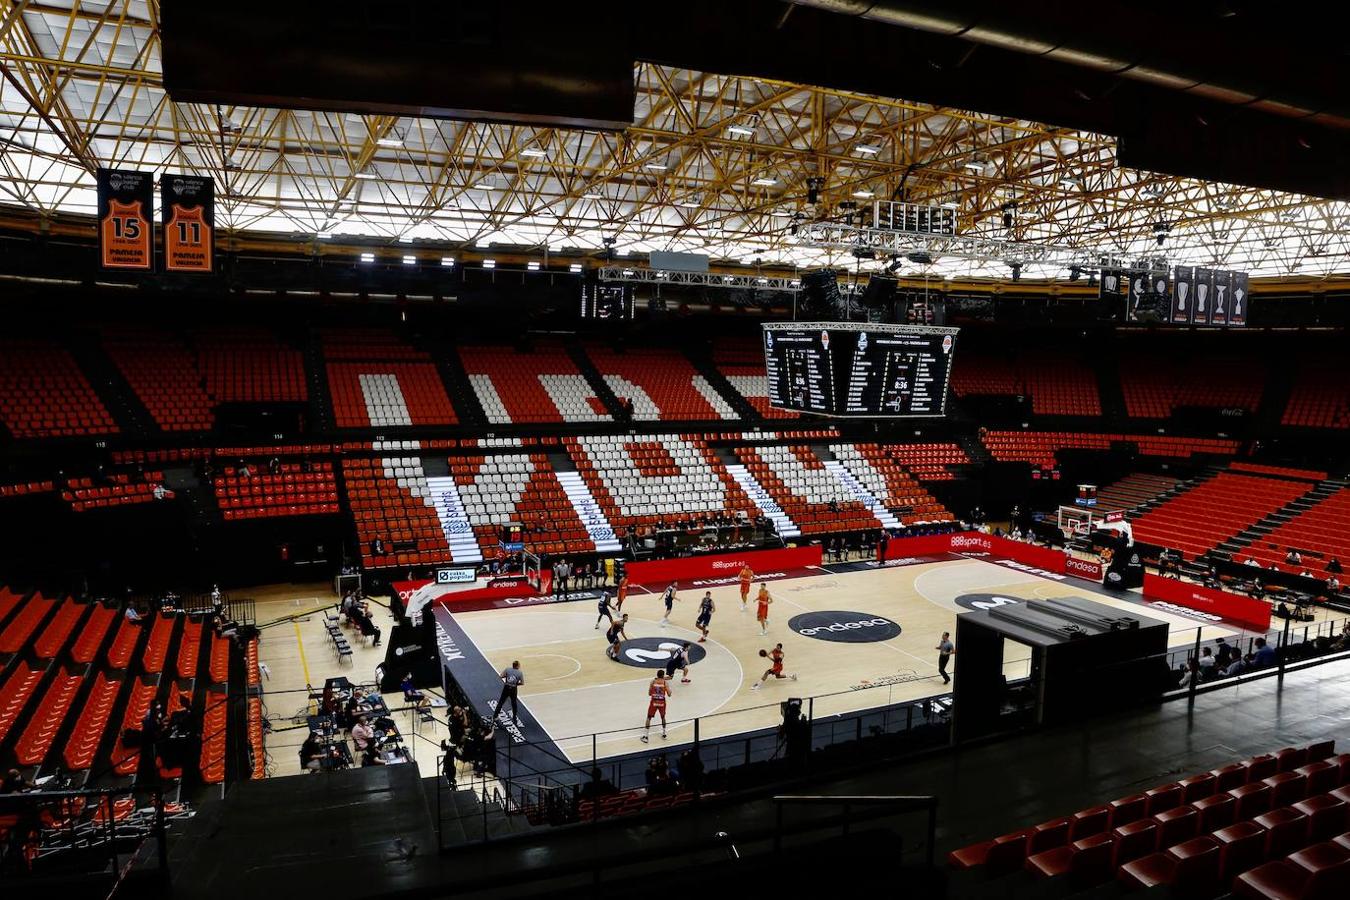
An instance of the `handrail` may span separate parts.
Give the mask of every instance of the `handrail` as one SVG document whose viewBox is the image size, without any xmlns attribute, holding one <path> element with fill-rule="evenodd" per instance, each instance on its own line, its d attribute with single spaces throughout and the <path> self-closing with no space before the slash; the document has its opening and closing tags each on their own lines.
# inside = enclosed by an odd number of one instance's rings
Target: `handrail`
<svg viewBox="0 0 1350 900">
<path fill-rule="evenodd" d="M 842 806 L 844 815 L 842 830 L 843 835 L 849 834 L 851 824 L 850 815 L 853 806 L 861 806 L 890 808 L 895 812 L 923 811 L 927 813 L 927 837 L 925 849 L 927 864 L 931 867 L 934 863 L 938 798 L 931 795 L 775 795 L 771 798 L 775 805 L 775 827 L 773 844 L 775 853 L 781 852 L 783 828 L 783 810 L 786 805 L 819 806 Z"/>
</svg>

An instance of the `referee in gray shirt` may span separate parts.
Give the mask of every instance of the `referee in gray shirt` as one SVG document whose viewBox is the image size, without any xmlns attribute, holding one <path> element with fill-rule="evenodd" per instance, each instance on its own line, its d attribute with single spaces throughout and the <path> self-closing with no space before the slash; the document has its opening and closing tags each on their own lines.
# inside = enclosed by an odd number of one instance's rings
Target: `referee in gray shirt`
<svg viewBox="0 0 1350 900">
<path fill-rule="evenodd" d="M 526 682 L 518 660 L 512 662 L 510 666 L 499 673 L 504 685 L 497 704 L 497 714 L 503 712 L 508 697 L 512 707 L 512 717 L 515 723 L 519 726 L 518 703 L 518 687 Z"/>
</svg>

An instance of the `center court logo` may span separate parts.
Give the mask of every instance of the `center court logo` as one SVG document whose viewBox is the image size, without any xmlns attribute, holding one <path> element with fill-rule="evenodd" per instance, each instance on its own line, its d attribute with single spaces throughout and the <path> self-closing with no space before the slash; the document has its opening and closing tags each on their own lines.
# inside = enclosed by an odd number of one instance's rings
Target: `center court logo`
<svg viewBox="0 0 1350 900">
<path fill-rule="evenodd" d="M 674 653 L 683 643 L 668 638 L 652 637 L 642 637 L 623 641 L 617 661 L 628 665 L 642 668 L 657 669 L 665 668 Z M 706 655 L 705 647 L 692 642 L 688 652 L 690 666 L 702 660 Z"/>
<path fill-rule="evenodd" d="M 900 625 L 886 618 L 869 614 L 849 611 L 822 611 L 800 614 L 789 620 L 789 627 L 793 632 L 806 637 L 836 642 L 859 643 L 884 641 L 899 636 L 902 630 Z"/>
</svg>

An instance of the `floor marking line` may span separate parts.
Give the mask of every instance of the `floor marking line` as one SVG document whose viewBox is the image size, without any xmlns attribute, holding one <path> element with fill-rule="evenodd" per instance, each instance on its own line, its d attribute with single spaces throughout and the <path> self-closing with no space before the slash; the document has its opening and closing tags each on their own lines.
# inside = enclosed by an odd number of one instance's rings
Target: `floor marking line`
<svg viewBox="0 0 1350 900">
<path fill-rule="evenodd" d="M 296 637 L 300 660 L 305 677 L 305 681 L 307 685 L 312 685 L 312 681 L 303 644 L 302 635 L 298 621 L 292 621 Z"/>
</svg>

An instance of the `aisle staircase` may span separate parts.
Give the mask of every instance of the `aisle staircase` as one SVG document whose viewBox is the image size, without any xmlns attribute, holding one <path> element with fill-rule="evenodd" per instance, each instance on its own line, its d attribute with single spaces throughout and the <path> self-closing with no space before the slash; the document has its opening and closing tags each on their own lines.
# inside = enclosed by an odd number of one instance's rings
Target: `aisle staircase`
<svg viewBox="0 0 1350 900">
<path fill-rule="evenodd" d="M 613 527 L 576 469 L 562 471 L 555 471 L 555 475 L 587 532 L 597 551 L 603 553 L 620 551 L 621 545 L 616 537 Z"/>
<path fill-rule="evenodd" d="M 433 504 L 451 552 L 454 562 L 479 562 L 483 559 L 479 545 L 469 521 L 453 475 L 426 478 Z"/>
<path fill-rule="evenodd" d="M 797 537 L 801 535 L 800 529 L 752 475 L 743 464 L 727 462 L 725 467 L 751 500 L 773 524 L 779 536 L 783 538 Z"/>
<path fill-rule="evenodd" d="M 873 494 L 850 472 L 844 464 L 834 459 L 824 461 L 824 468 L 843 484 L 879 521 L 882 527 L 889 530 L 902 528 L 902 523 L 882 501 Z M 817 454 L 822 456 L 822 451 L 818 450 Z"/>
<path fill-rule="evenodd" d="M 1272 512 L 1232 537 L 1220 543 L 1217 548 L 1231 554 L 1236 554 L 1245 548 L 1249 547 L 1261 538 L 1311 509 L 1318 504 L 1339 492 L 1346 484 L 1341 481 L 1322 480 L 1318 482 L 1304 494 L 1287 504 Z"/>
</svg>

